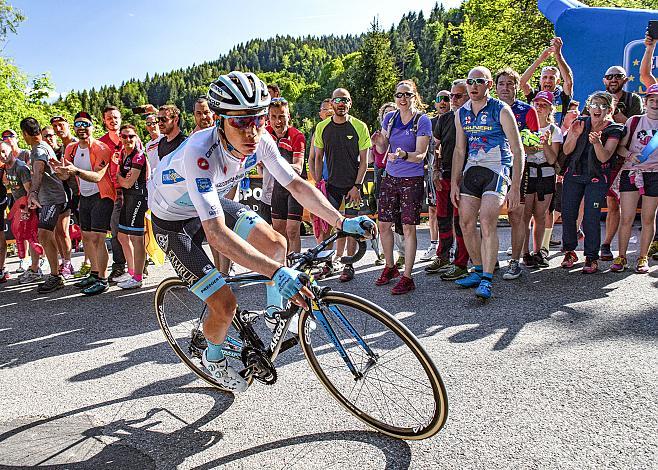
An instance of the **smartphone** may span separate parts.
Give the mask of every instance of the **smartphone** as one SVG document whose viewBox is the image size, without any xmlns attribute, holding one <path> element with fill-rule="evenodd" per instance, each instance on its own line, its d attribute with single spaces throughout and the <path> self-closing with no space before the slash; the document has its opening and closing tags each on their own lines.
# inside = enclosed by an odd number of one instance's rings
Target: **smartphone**
<svg viewBox="0 0 658 470">
<path fill-rule="evenodd" d="M 650 37 L 654 40 L 658 40 L 658 20 L 650 20 L 648 23 L 647 32 Z"/>
<path fill-rule="evenodd" d="M 132 108 L 132 112 L 135 114 L 145 114 L 147 113 L 147 109 L 146 105 L 140 105 L 142 106 L 137 106 Z"/>
</svg>

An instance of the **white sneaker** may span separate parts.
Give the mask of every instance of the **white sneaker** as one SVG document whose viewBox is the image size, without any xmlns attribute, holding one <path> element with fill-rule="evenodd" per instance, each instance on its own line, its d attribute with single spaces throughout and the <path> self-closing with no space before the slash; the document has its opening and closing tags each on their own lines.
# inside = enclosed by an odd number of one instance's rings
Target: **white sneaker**
<svg viewBox="0 0 658 470">
<path fill-rule="evenodd" d="M 20 274 L 24 273 L 25 272 L 24 263 L 23 259 L 19 259 L 19 264 L 16 270 L 15 269 L 15 273 Z"/>
<path fill-rule="evenodd" d="M 31 283 L 38 282 L 43 280 L 43 274 L 41 268 L 36 272 L 32 271 L 29 267 L 19 278 L 19 284 L 26 284 Z"/>
<path fill-rule="evenodd" d="M 137 280 L 132 277 L 131 276 L 128 280 L 120 282 L 117 283 L 117 286 L 123 289 L 130 289 L 141 288 L 142 286 L 142 281 Z"/>
<path fill-rule="evenodd" d="M 513 247 L 509 247 L 506 252 L 507 256 L 512 256 L 513 251 L 512 248 Z"/>
<path fill-rule="evenodd" d="M 134 278 L 127 272 L 126 272 L 121 275 L 117 277 L 113 278 L 112 277 L 112 282 L 116 282 L 117 284 L 122 283 L 124 283 Z"/>
<path fill-rule="evenodd" d="M 233 368 L 228 363 L 227 359 L 225 358 L 217 362 L 208 361 L 206 356 L 207 348 L 202 355 L 202 364 L 213 378 L 218 382 L 221 389 L 235 393 L 240 393 L 245 391 L 248 387 L 246 380 Z"/>
<path fill-rule="evenodd" d="M 436 252 L 438 245 L 439 244 L 431 243 L 430 245 L 420 258 L 420 261 L 432 261 L 437 255 L 436 256 Z"/>
</svg>

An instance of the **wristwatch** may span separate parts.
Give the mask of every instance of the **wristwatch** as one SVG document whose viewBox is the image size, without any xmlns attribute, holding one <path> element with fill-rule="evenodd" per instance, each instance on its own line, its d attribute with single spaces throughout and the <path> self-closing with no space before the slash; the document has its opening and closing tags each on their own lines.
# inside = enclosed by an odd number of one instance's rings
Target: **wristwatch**
<svg viewBox="0 0 658 470">
<path fill-rule="evenodd" d="M 401 159 L 406 161 L 407 160 L 409 155 L 407 151 L 404 151 L 404 156 L 400 157 Z"/>
</svg>

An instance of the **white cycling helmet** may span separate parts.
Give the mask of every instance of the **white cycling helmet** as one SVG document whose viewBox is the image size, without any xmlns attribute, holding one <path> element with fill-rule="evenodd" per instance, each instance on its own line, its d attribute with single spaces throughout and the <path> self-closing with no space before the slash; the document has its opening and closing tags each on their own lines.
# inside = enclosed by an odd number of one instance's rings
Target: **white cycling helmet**
<svg viewBox="0 0 658 470">
<path fill-rule="evenodd" d="M 207 94 L 207 98 L 210 109 L 215 113 L 220 114 L 230 111 L 235 111 L 248 110 L 257 113 L 265 110 L 269 106 L 271 99 L 268 89 L 264 82 L 253 73 L 249 72 L 245 73 L 237 71 L 233 71 L 228 74 L 222 75 L 215 81 L 211 83 Z"/>
</svg>

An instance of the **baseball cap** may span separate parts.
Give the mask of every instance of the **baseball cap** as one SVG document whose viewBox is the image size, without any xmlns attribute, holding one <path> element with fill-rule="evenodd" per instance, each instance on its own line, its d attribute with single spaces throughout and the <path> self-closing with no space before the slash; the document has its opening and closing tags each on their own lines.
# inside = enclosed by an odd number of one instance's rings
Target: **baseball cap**
<svg viewBox="0 0 658 470">
<path fill-rule="evenodd" d="M 55 115 L 50 119 L 50 123 L 52 124 L 56 122 L 61 121 L 68 122 L 66 118 L 60 115 Z"/>
<path fill-rule="evenodd" d="M 17 136 L 16 132 L 11 129 L 7 129 L 3 131 L 1 135 L 2 137 L 6 137 L 10 136 L 13 137 L 17 137 Z"/>
<path fill-rule="evenodd" d="M 608 68 L 604 75 L 617 74 L 622 74 L 625 76 L 627 76 L 626 70 L 621 66 L 616 65 Z"/>
<path fill-rule="evenodd" d="M 653 84 L 647 88 L 645 95 L 645 96 L 652 95 L 658 95 L 658 83 L 654 84 Z"/>
<path fill-rule="evenodd" d="M 93 123 L 93 120 L 90 114 L 84 111 L 80 111 L 75 115 L 74 120 L 83 119 L 87 120 L 92 123 Z"/>
<path fill-rule="evenodd" d="M 554 95 L 552 92 L 546 91 L 541 91 L 536 94 L 536 95 L 533 100 L 534 101 L 543 101 L 548 103 L 549 104 L 553 104 L 554 99 Z"/>
</svg>

